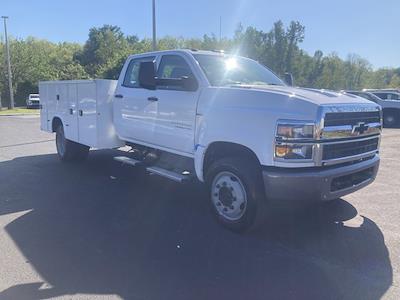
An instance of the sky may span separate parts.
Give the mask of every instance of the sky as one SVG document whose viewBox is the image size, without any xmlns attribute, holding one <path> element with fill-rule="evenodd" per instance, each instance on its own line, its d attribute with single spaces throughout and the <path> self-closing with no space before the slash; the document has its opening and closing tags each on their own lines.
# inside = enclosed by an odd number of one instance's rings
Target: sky
<svg viewBox="0 0 400 300">
<path fill-rule="evenodd" d="M 374 68 L 387 67 L 400 67 L 400 0 L 337 0 L 333 1 L 315 0 L 277 0 L 273 1 L 263 0 L 156 0 L 157 8 L 157 33 L 159 37 L 167 35 L 189 37 L 200 37 L 204 34 L 214 33 L 219 36 L 220 16 L 222 20 L 222 36 L 231 37 L 240 22 L 244 27 L 252 26 L 264 31 L 269 31 L 275 21 L 280 19 L 287 25 L 292 20 L 300 21 L 306 27 L 304 43 L 300 46 L 311 55 L 317 50 L 322 50 L 326 54 L 335 52 L 344 59 L 350 53 L 358 54 L 370 61 Z M 151 37 L 151 0 L 117 0 L 111 1 L 95 0 L 0 0 L 0 15 L 9 15 L 8 28 L 9 34 L 18 38 L 32 36 L 56 42 L 66 41 L 84 43 L 87 39 L 89 28 L 105 24 L 118 25 L 125 34 Z"/>
</svg>

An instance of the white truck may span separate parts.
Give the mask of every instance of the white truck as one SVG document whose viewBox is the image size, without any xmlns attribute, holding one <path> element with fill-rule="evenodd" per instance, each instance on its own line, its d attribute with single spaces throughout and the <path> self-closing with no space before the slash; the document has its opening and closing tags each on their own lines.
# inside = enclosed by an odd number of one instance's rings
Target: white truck
<svg viewBox="0 0 400 300">
<path fill-rule="evenodd" d="M 375 179 L 379 165 L 379 148 L 382 123 L 382 114 L 379 105 L 356 96 L 321 90 L 296 88 L 286 84 L 268 69 L 255 61 L 247 58 L 209 51 L 187 50 L 173 50 L 148 53 L 130 56 L 124 65 L 118 81 L 106 80 L 88 80 L 39 82 L 41 104 L 41 130 L 55 132 L 57 152 L 62 161 L 78 161 L 86 158 L 90 148 L 102 149 L 129 146 L 135 151 L 113 158 L 118 161 L 179 182 L 195 180 L 205 183 L 209 191 L 210 204 L 218 220 L 229 229 L 240 232 L 254 227 L 262 222 L 271 203 L 277 201 L 329 201 L 363 188 Z"/>
</svg>

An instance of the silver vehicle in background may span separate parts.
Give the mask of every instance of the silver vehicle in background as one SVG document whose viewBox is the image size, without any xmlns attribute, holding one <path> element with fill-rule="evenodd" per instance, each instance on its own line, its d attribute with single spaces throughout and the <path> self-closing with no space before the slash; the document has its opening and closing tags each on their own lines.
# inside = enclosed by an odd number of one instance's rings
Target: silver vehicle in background
<svg viewBox="0 0 400 300">
<path fill-rule="evenodd" d="M 383 122 L 385 127 L 394 127 L 400 125 L 400 91 L 395 89 L 375 90 L 368 90 L 366 89 L 362 91 L 345 91 L 345 93 L 354 95 L 359 96 L 374 102 L 378 104 L 382 107 L 383 113 Z"/>
</svg>

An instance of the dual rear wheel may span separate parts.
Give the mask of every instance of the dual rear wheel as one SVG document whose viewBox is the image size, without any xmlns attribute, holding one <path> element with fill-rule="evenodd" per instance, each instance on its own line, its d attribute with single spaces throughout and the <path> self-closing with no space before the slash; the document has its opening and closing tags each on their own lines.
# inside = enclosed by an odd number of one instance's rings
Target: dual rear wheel
<svg viewBox="0 0 400 300">
<path fill-rule="evenodd" d="M 57 153 L 61 161 L 69 162 L 76 161 L 82 161 L 86 159 L 88 155 L 90 147 L 68 140 L 65 136 L 63 126 L 60 124 L 56 129 L 56 143 Z"/>
</svg>

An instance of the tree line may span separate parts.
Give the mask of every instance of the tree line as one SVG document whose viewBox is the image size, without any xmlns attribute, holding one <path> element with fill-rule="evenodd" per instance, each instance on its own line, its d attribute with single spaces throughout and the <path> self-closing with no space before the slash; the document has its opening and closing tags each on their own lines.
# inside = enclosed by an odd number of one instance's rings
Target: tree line
<svg viewBox="0 0 400 300">
<path fill-rule="evenodd" d="M 355 54 L 349 54 L 346 59 L 342 59 L 335 53 L 325 54 L 318 50 L 312 56 L 300 48 L 305 36 L 305 28 L 301 23 L 293 21 L 287 26 L 278 20 L 268 32 L 252 27 L 243 28 L 240 24 L 232 37 L 220 40 L 213 34 L 205 35 L 201 38 L 189 38 L 166 36 L 158 40 L 158 50 L 182 48 L 209 50 L 223 49 L 227 52 L 246 56 L 256 60 L 267 66 L 279 76 L 289 71 L 294 75 L 296 85 L 306 87 L 330 89 L 334 90 L 349 89 L 400 87 L 400 68 L 382 68 L 375 71 L 367 60 Z M 125 35 L 118 26 L 104 25 L 105 26 L 90 29 L 88 39 L 83 45 L 76 43 L 55 43 L 31 37 L 24 39 L 10 39 L 10 46 L 14 91 L 16 105 L 24 105 L 27 94 L 38 92 L 38 82 L 45 80 L 58 80 L 100 78 L 117 79 L 127 55 L 151 51 L 152 43 L 151 39 L 143 38 L 133 35 Z M 7 106 L 9 102 L 7 70 L 4 62 L 3 69 L 0 75 L 0 92 L 3 106 Z M 5 47 L 1 42 L 0 47 L 0 63 L 5 61 Z"/>
</svg>

